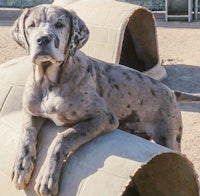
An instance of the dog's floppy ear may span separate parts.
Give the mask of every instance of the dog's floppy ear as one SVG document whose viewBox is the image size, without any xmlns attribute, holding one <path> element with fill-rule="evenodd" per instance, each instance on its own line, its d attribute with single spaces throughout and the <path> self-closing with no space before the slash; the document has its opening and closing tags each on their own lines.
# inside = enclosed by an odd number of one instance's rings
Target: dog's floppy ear
<svg viewBox="0 0 200 196">
<path fill-rule="evenodd" d="M 15 22 L 12 28 L 11 33 L 15 41 L 21 46 L 26 49 L 28 49 L 28 43 L 25 33 L 25 21 L 30 11 L 31 10 L 27 8 L 27 9 L 24 10 L 20 16 Z"/>
<path fill-rule="evenodd" d="M 81 48 L 87 41 L 89 37 L 89 31 L 87 27 L 83 21 L 83 20 L 78 17 L 74 11 L 71 11 L 70 13 L 72 17 L 71 32 L 71 39 L 69 45 L 69 51 L 71 56 L 74 56 L 77 50 Z"/>
</svg>

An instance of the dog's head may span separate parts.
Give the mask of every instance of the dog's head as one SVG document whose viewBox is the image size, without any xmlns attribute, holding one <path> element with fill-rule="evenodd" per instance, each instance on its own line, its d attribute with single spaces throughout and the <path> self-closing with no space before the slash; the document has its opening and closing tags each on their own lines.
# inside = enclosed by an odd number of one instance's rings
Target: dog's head
<svg viewBox="0 0 200 196">
<path fill-rule="evenodd" d="M 68 51 L 72 57 L 80 47 L 81 48 L 87 41 L 89 36 L 89 32 L 84 22 L 73 12 L 71 12 L 59 7 L 51 5 L 41 5 L 29 9 L 25 9 L 19 18 L 15 22 L 13 27 L 12 34 L 16 42 L 20 45 L 25 48 L 32 57 L 34 63 L 39 64 L 46 62 L 63 62 Z"/>
</svg>

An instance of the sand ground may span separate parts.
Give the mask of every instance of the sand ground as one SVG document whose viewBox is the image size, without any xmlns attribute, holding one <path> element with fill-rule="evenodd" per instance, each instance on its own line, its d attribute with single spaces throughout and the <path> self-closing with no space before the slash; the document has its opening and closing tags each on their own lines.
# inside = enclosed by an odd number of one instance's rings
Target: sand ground
<svg viewBox="0 0 200 196">
<path fill-rule="evenodd" d="M 157 29 L 159 50 L 161 63 L 165 66 L 168 76 L 163 82 L 171 88 L 189 92 L 200 93 L 200 28 L 200 22 L 166 22 L 160 19 L 157 22 Z M 184 130 L 183 131 L 182 152 L 191 160 L 194 165 L 197 172 L 200 176 L 200 104 L 181 104 L 180 106 L 182 113 Z M 14 58 L 25 55 L 25 51 L 16 44 L 12 39 L 9 33 L 12 25 L 13 21 L 0 21 L 0 64 Z"/>
</svg>

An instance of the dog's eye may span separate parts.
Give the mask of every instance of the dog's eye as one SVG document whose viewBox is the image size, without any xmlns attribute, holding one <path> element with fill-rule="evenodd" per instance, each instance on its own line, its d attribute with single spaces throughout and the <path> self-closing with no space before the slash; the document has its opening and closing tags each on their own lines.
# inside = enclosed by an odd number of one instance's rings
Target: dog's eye
<svg viewBox="0 0 200 196">
<path fill-rule="evenodd" d="M 64 27 L 64 23 L 63 25 L 59 20 L 58 22 L 56 22 L 54 26 L 57 28 L 61 28 Z"/>
<path fill-rule="evenodd" d="M 31 27 L 35 27 L 35 22 L 33 22 L 28 26 Z"/>
</svg>

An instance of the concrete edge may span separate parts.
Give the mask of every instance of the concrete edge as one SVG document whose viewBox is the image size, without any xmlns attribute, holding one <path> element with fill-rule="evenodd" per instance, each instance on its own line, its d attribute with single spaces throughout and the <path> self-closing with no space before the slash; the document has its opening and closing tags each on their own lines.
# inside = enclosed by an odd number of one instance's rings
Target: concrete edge
<svg viewBox="0 0 200 196">
<path fill-rule="evenodd" d="M 22 12 L 22 9 L 14 8 L 0 8 L 0 20 L 14 20 L 18 18 Z"/>
</svg>

